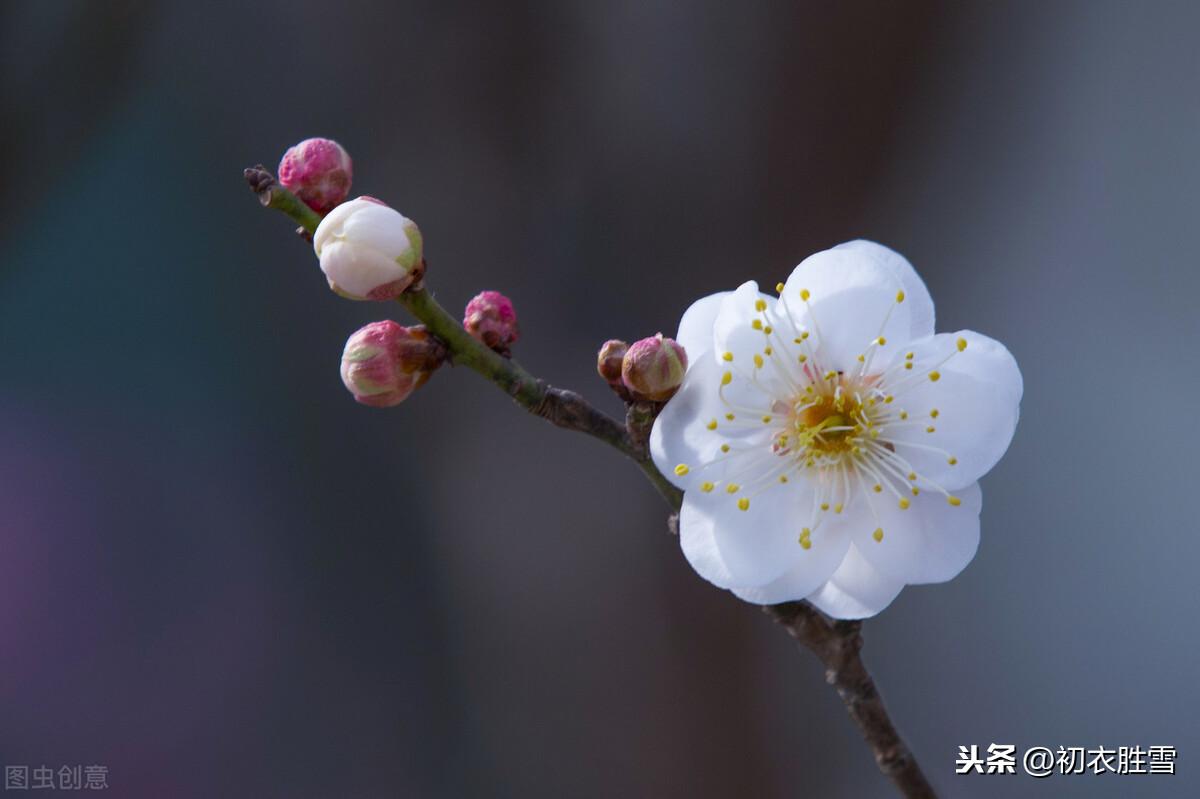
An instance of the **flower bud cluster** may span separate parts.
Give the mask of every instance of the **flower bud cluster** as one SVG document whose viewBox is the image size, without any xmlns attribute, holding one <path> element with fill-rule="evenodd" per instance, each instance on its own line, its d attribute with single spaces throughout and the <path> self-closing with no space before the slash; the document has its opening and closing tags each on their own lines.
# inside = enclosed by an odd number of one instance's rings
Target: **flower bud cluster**
<svg viewBox="0 0 1200 799">
<path fill-rule="evenodd" d="M 640 340 L 631 345 L 616 339 L 605 342 L 598 353 L 597 371 L 619 395 L 626 399 L 660 402 L 670 399 L 680 386 L 687 368 L 687 356 L 682 345 L 660 334 Z"/>
</svg>

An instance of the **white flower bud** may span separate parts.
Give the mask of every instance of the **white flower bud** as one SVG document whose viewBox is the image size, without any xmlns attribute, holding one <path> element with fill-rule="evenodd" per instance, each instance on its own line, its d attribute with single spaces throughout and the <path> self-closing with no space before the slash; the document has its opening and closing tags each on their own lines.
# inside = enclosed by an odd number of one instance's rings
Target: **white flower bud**
<svg viewBox="0 0 1200 799">
<path fill-rule="evenodd" d="M 415 223 L 374 198 L 360 197 L 338 206 L 323 219 L 313 237 L 314 250 L 331 288 L 342 296 L 358 300 L 392 300 L 422 276 L 422 235 Z"/>
</svg>

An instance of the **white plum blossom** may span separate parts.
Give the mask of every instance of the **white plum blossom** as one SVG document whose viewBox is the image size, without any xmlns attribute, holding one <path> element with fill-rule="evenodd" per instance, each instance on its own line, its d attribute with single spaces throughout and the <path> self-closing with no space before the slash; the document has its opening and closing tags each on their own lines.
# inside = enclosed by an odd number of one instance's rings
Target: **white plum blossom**
<svg viewBox="0 0 1200 799">
<path fill-rule="evenodd" d="M 805 598 L 834 618 L 866 618 L 884 609 L 906 584 L 943 582 L 956 576 L 974 556 L 979 543 L 981 494 L 977 480 L 991 469 L 1009 446 L 1016 426 L 1023 386 L 1017 363 L 1002 344 L 972 331 L 934 335 L 934 305 L 921 279 L 902 256 L 874 242 L 853 241 L 808 257 L 777 288 L 778 298 L 759 292 L 755 282 L 696 301 L 683 316 L 676 340 L 685 347 L 690 365 L 682 386 L 657 419 L 650 438 L 654 463 L 685 493 L 679 523 L 682 552 L 700 576 L 750 602 L 769 604 Z"/>
<path fill-rule="evenodd" d="M 395 298 L 422 276 L 423 239 L 415 222 L 374 198 L 364 196 L 338 205 L 320 222 L 313 236 L 313 247 L 329 285 L 335 292 L 350 299 L 383 301 Z"/>
</svg>

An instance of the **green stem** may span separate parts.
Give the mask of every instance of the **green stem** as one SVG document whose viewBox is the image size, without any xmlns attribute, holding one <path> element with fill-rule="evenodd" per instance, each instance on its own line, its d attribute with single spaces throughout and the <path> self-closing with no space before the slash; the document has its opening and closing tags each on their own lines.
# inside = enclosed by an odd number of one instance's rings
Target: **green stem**
<svg viewBox="0 0 1200 799">
<path fill-rule="evenodd" d="M 458 321 L 447 312 L 427 290 L 420 288 L 407 291 L 398 297 L 397 301 L 426 326 L 431 333 L 445 343 L 454 364 L 468 367 L 500 387 L 522 406 L 531 409 L 542 399 L 543 391 L 539 381 L 514 362 L 501 356 L 469 335 Z"/>
<path fill-rule="evenodd" d="M 261 165 L 244 170 L 244 177 L 251 189 L 255 192 L 263 206 L 283 212 L 295 221 L 310 236 L 315 233 L 322 217 L 306 205 L 292 192 L 277 182 L 274 176 Z"/>
</svg>

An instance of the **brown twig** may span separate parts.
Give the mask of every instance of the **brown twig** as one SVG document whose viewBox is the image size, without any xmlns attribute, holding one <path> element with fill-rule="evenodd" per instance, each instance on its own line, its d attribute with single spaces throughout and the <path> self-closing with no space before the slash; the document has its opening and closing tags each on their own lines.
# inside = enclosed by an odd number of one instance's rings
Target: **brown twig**
<svg viewBox="0 0 1200 799">
<path fill-rule="evenodd" d="M 787 630 L 790 635 L 816 655 L 825 668 L 826 681 L 835 688 L 873 753 L 878 767 L 905 797 L 926 799 L 937 795 L 891 720 L 878 690 L 860 655 L 862 646 L 861 621 L 834 621 L 823 615 L 807 602 L 789 602 L 762 608 L 765 612 Z"/>
<path fill-rule="evenodd" d="M 506 392 L 520 407 L 560 427 L 584 433 L 611 445 L 632 459 L 653 483 L 673 511 L 667 523 L 672 533 L 678 535 L 678 514 L 682 504 L 682 493 L 663 477 L 648 455 L 649 432 L 661 404 L 629 402 L 624 425 L 595 408 L 577 393 L 551 386 L 527 373 L 519 364 L 490 350 L 466 333 L 459 322 L 442 308 L 426 289 L 419 287 L 403 293 L 398 300 L 448 347 L 451 362 L 474 370 Z M 871 676 L 861 660 L 861 622 L 832 621 L 804 600 L 763 607 L 764 611 L 817 656 L 825 667 L 827 682 L 834 686 L 873 752 L 879 768 L 908 799 L 926 799 L 936 795 L 891 720 Z M 263 205 L 286 213 L 311 237 L 321 217 L 302 203 L 262 166 L 244 170 L 244 177 Z"/>
</svg>

